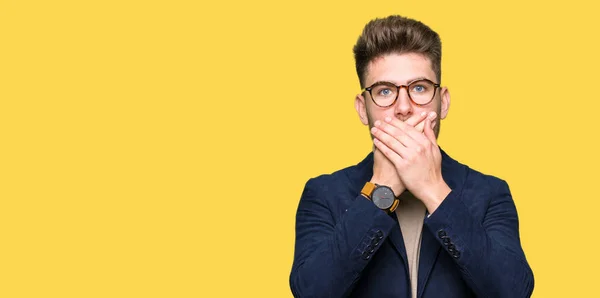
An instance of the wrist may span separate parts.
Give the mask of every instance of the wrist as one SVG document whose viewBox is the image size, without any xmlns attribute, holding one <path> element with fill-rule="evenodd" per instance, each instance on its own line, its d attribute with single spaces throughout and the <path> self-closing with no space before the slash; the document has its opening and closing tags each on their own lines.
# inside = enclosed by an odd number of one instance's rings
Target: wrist
<svg viewBox="0 0 600 298">
<path fill-rule="evenodd" d="M 382 185 L 390 187 L 394 193 L 394 194 L 397 198 L 405 189 L 401 182 L 395 181 L 393 180 L 395 179 L 387 179 L 380 177 L 373 176 L 370 181 L 370 182 L 375 184 L 378 185 Z"/>
<path fill-rule="evenodd" d="M 431 215 L 439 206 L 450 193 L 452 190 L 443 180 L 434 187 L 430 188 L 431 190 L 427 195 L 425 200 L 422 201 L 426 206 Z"/>
</svg>

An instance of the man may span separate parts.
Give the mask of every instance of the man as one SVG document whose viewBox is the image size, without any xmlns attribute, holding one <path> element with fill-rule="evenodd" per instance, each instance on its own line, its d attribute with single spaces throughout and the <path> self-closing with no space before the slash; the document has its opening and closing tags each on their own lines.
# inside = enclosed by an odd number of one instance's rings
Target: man
<svg viewBox="0 0 600 298">
<path fill-rule="evenodd" d="M 295 254 L 290 279 L 291 292 L 298 297 L 530 297 L 533 290 L 534 279 L 520 243 L 517 212 L 506 182 L 495 177 L 482 174 L 454 160 L 438 147 L 436 139 L 440 129 L 440 120 L 447 116 L 450 104 L 450 91 L 441 85 L 441 44 L 438 34 L 420 22 L 399 16 L 392 16 L 382 19 L 375 19 L 366 25 L 354 48 L 356 68 L 362 91 L 355 99 L 355 107 L 362 123 L 369 126 L 373 143 L 373 152 L 357 165 L 308 180 L 297 209 Z"/>
</svg>

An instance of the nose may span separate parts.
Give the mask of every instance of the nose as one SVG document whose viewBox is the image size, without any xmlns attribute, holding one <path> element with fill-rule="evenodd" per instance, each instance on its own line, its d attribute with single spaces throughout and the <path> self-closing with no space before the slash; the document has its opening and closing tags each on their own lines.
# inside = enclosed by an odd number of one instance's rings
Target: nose
<svg viewBox="0 0 600 298">
<path fill-rule="evenodd" d="M 413 107 L 407 91 L 405 88 L 400 88 L 397 100 L 395 104 L 395 113 L 396 117 L 400 119 L 405 120 L 410 116 L 413 111 Z"/>
</svg>

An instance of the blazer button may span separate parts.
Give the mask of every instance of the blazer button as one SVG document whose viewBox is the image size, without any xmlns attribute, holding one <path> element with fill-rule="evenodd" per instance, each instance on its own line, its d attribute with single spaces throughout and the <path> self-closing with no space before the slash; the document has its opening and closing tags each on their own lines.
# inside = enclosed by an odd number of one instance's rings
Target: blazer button
<svg viewBox="0 0 600 298">
<path fill-rule="evenodd" d="M 443 238 L 442 239 L 446 237 L 447 235 L 447 234 L 444 230 L 440 230 L 439 232 L 438 230 L 438 234 L 439 238 Z"/>
<path fill-rule="evenodd" d="M 371 240 L 371 245 L 373 246 L 377 246 L 379 243 L 379 239 L 377 238 L 375 238 Z"/>
<path fill-rule="evenodd" d="M 444 245 L 448 246 L 451 242 L 450 238 L 446 237 L 442 239 L 444 240 L 443 241 Z"/>
<path fill-rule="evenodd" d="M 384 235 L 383 232 L 381 230 L 378 230 L 376 233 L 377 238 L 381 240 L 381 238 L 382 240 Z"/>
<path fill-rule="evenodd" d="M 455 250 L 455 248 L 454 244 L 450 243 L 448 246 L 448 250 Z"/>
<path fill-rule="evenodd" d="M 362 259 L 367 260 L 371 259 L 370 258 L 370 253 L 369 255 L 368 251 L 364 251 L 362 254 Z"/>
<path fill-rule="evenodd" d="M 452 256 L 456 259 L 460 258 L 460 251 L 455 251 L 453 255 Z"/>
</svg>

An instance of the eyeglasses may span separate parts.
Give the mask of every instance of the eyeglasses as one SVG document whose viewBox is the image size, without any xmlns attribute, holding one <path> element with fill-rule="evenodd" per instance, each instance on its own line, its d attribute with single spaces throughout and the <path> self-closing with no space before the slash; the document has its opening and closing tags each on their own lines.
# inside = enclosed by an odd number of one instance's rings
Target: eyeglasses
<svg viewBox="0 0 600 298">
<path fill-rule="evenodd" d="M 361 93 L 368 91 L 374 103 L 380 107 L 388 107 L 394 105 L 398 97 L 401 88 L 406 87 L 408 95 L 413 103 L 420 106 L 425 105 L 431 102 L 435 96 L 436 91 L 440 84 L 437 84 L 427 79 L 421 79 L 411 82 L 407 85 L 403 85 L 397 86 L 390 82 L 378 82 L 369 87 L 362 89 Z"/>
</svg>

